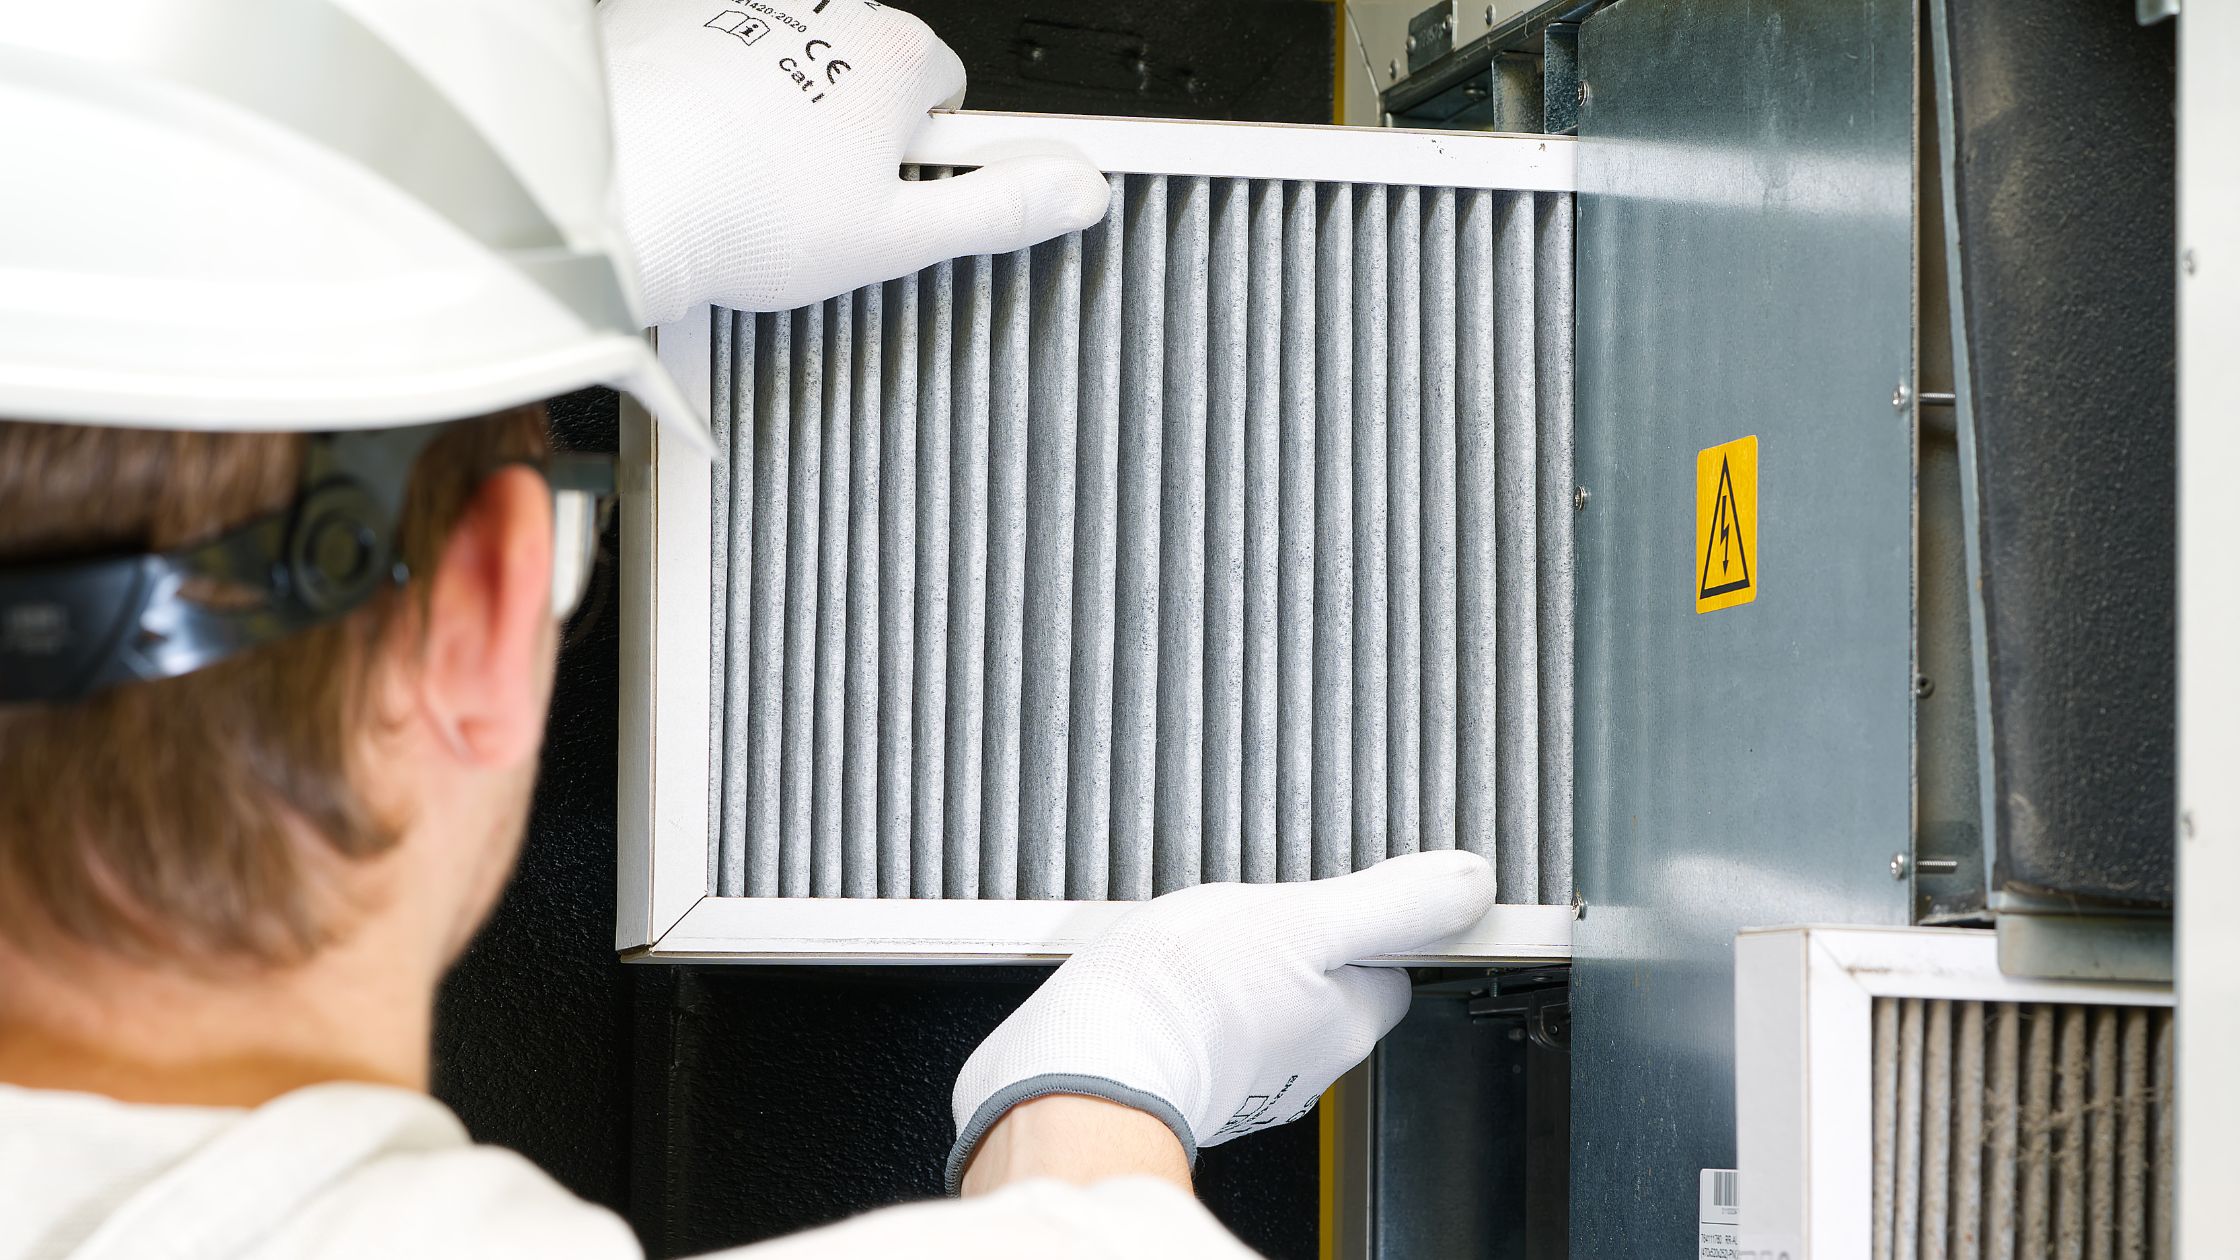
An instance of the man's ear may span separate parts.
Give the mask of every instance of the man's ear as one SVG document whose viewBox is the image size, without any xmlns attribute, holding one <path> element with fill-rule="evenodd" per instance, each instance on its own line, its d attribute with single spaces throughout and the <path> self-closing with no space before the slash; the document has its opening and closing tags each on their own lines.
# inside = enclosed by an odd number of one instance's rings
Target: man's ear
<svg viewBox="0 0 2240 1260">
<path fill-rule="evenodd" d="M 551 496 L 545 480 L 531 468 L 514 466 L 490 474 L 469 498 L 441 550 L 430 583 L 422 654 L 416 670 L 419 709 L 451 751 L 475 766 L 494 768 L 516 765 L 535 756 L 542 738 L 550 689 L 550 658 L 554 623 L 551 599 L 553 533 Z"/>
</svg>

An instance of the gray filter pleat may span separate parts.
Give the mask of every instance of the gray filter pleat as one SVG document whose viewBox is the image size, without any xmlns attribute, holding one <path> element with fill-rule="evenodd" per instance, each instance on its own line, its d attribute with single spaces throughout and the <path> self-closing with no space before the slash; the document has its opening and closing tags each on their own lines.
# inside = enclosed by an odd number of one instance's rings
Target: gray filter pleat
<svg viewBox="0 0 2240 1260">
<path fill-rule="evenodd" d="M 1208 882 L 1233 882 L 1244 878 L 1244 791 L 1246 659 L 1246 597 L 1247 407 L 1251 392 L 1249 339 L 1251 186 L 1246 180 L 1216 180 L 1209 220 L 1205 394 L 1206 416 L 1204 598 L 1202 820 L 1203 832 L 1201 877 Z"/>
<path fill-rule="evenodd" d="M 2085 1118 L 2087 1133 L 2087 1179 L 2085 1256 L 2090 1260 L 2113 1260 L 2115 1233 L 2117 1127 L 2118 1114 L 2117 1079 L 2119 1068 L 2117 1044 L 2117 1011 L 2101 1006 L 2090 1011 L 2088 1103 Z"/>
<path fill-rule="evenodd" d="M 1284 185 L 1279 417 L 1278 687 L 1277 760 L 1277 879 L 1289 881 L 1313 877 L 1313 750 L 1311 733 L 1320 715 L 1315 708 L 1314 631 L 1316 488 L 1315 342 L 1316 190 L 1311 182 Z"/>
<path fill-rule="evenodd" d="M 1916 1260 L 1921 1194 L 1921 1159 L 1923 1143 L 1924 1027 L 1922 1001 L 1908 998 L 1899 1002 L 1899 1058 L 1897 1100 L 1897 1140 L 1894 1196 L 1893 1256 L 1898 1260 Z"/>
<path fill-rule="evenodd" d="M 1982 1173 L 1985 1147 L 1985 1067 L 1984 1004 L 1980 1002 L 1959 1003 L 1958 1044 L 1955 1054 L 1952 1160 L 1951 1224 L 1949 1232 L 1951 1260 L 1980 1260 L 1982 1255 L 1983 1187 Z"/>
<path fill-rule="evenodd" d="M 2150 1254 L 2158 1258 L 2174 1256 L 2175 1125 L 2178 1112 L 2174 1095 L 2175 1082 L 2174 1063 L 2175 1045 L 2173 1012 L 2166 1009 L 2151 1011 L 2152 1028 L 2149 1091 L 2152 1132 L 2152 1176 Z"/>
<path fill-rule="evenodd" d="M 1992 1008 L 1991 1048 L 1987 1097 L 1990 1101 L 1988 1121 L 1990 1136 L 1985 1158 L 1986 1184 L 1983 1242 L 1984 1254 L 1994 1260 L 2014 1260 L 2016 1241 L 2014 1217 L 2017 1192 L 2016 1161 L 2020 1147 L 2021 1035 L 2020 1007 L 2003 1002 Z"/>
<path fill-rule="evenodd" d="M 1497 497 L 1485 489 L 1497 485 L 1497 408 L 1494 359 L 1485 350 L 1494 339 L 1493 213 L 1498 194 L 1474 190 L 1462 194 L 1458 208 L 1456 322 L 1457 355 L 1456 414 L 1457 729 L 1456 751 L 1458 847 L 1495 859 L 1497 838 L 1498 608 Z M 1503 877 L 1499 885 L 1502 900 L 1511 900 L 1512 880 Z M 1497 865 L 1506 876 L 1514 867 L 1501 861 Z"/>
<path fill-rule="evenodd" d="M 727 666 L 731 637 L 743 620 L 734 617 L 730 597 L 739 572 L 731 527 L 731 474 L 737 405 L 734 383 L 739 380 L 732 334 L 736 316 L 718 309 L 711 317 L 711 434 L 720 454 L 710 468 L 711 544 L 712 567 L 710 597 L 711 628 L 709 689 L 718 702 L 710 705 L 709 754 L 707 804 L 710 829 L 707 870 L 707 887 L 720 888 L 720 872 L 726 826 L 726 754 L 730 746 L 726 728 L 732 712 Z"/>
<path fill-rule="evenodd" d="M 1162 508 L 1160 490 L 1164 428 L 1163 407 L 1165 298 L 1167 293 L 1168 181 L 1158 177 L 1130 178 L 1124 245 L 1115 573 L 1108 896 L 1132 901 L 1150 896 L 1158 682 Z"/>
<path fill-rule="evenodd" d="M 1422 694 L 1423 658 L 1422 615 L 1422 305 L 1422 198 L 1419 189 L 1404 186 L 1391 192 L 1385 274 L 1387 286 L 1387 507 L 1388 665 L 1386 725 L 1388 756 L 1386 849 L 1391 854 L 1414 852 L 1422 845 Z"/>
<path fill-rule="evenodd" d="M 1026 497 L 1027 531 L 1023 604 L 1018 896 L 1052 900 L 1066 895 L 1071 721 L 1070 673 L 1073 653 L 1078 438 L 1085 237 L 1077 232 L 1040 247 L 1034 257 L 1030 314 L 1036 333 L 1031 346 Z"/>
<path fill-rule="evenodd" d="M 1020 253 L 994 259 L 992 285 L 987 552 L 987 644 L 985 656 L 985 716 L 980 830 L 981 858 L 979 895 L 985 899 L 1009 899 L 1018 895 L 1022 703 L 1030 381 L 1031 255 Z"/>
<path fill-rule="evenodd" d="M 954 408 L 950 484 L 947 704 L 943 892 L 949 898 L 980 897 L 988 582 L 992 303 L 993 289 L 992 259 L 984 256 L 958 262 L 954 352 Z"/>
<path fill-rule="evenodd" d="M 1250 191 L 1245 309 L 1247 395 L 1245 401 L 1244 471 L 1242 729 L 1239 774 L 1241 879 L 1256 884 L 1278 879 L 1280 706 L 1279 557 L 1283 549 L 1281 519 L 1283 456 L 1281 375 L 1286 365 L 1287 328 L 1284 320 L 1285 190 L 1281 183 L 1255 183 Z"/>
<path fill-rule="evenodd" d="M 725 696 L 722 835 L 720 844 L 716 888 L 727 896 L 745 894 L 745 844 L 748 831 L 749 769 L 753 707 L 751 702 L 754 550 L 754 525 L 758 376 L 756 316 L 738 315 L 730 318 L 733 359 L 731 406 L 732 429 L 728 450 L 730 469 L 730 544 L 723 578 L 731 613 L 724 654 Z"/>
<path fill-rule="evenodd" d="M 1544 194 L 1143 174 L 1112 177 L 1108 216 L 1097 226 L 1014 255 L 960 259 L 788 314 L 716 313 L 713 425 L 728 456 L 711 481 L 710 880 L 724 896 L 1137 899 L 1207 881 L 1326 878 L 1416 849 L 1465 847 L 1496 860 L 1502 901 L 1562 904 L 1571 896 L 1572 496 L 1571 197 Z M 2072 1151 L 2080 1179 L 2042 1185 L 2047 1230 L 2133 1191 L 2127 1141 L 2155 1149 L 2161 1132 L 2143 1109 L 2135 1126 L 2005 1136 Z M 1891 1254 L 1978 1254 L 1959 1172 L 1966 1146 L 1932 1112 L 1911 1122 L 1915 1170 L 1934 1187 Z M 1968 1024 L 1931 1010 L 1916 1073 L 1983 1074 L 1997 1050 L 1967 1056 Z M 2120 1229 L 2086 1226 L 2084 1255 L 2114 1254 Z M 1985 1144 L 2001 1140 L 1995 1116 L 1978 1112 Z"/>
<path fill-rule="evenodd" d="M 1421 616 L 1421 847 L 1426 850 L 1454 849 L 1457 843 L 1457 431 L 1457 194 L 1449 188 L 1426 192 L 1421 257 L 1420 482 Z"/>
<path fill-rule="evenodd" d="M 907 897 L 913 894 L 912 770 L 917 526 L 918 278 L 913 274 L 888 283 L 883 299 L 882 400 L 881 620 L 879 641 L 878 816 L 879 891 L 882 897 Z"/>
<path fill-rule="evenodd" d="M 2021 1256 L 2036 1258 L 2049 1256 L 2052 1223 L 2053 1169 L 2054 1043 L 2056 1035 L 2053 1007 L 2035 1003 L 2029 1007 L 2023 1025 L 2024 1042 L 2023 1087 L 2020 1110 L 2019 1161 L 2018 1245 Z"/>
<path fill-rule="evenodd" d="M 1496 472 L 1490 484 L 1495 522 L 1494 600 L 1496 617 L 1496 827 L 1500 900 L 1533 904 L 1540 900 L 1538 815 L 1539 753 L 1537 546 L 1538 493 L 1537 402 L 1534 269 L 1535 205 L 1531 193 L 1501 193 L 1494 208 L 1493 336 Z"/>
<path fill-rule="evenodd" d="M 814 314 L 823 323 L 826 348 L 823 382 L 820 520 L 818 539 L 813 726 L 813 779 L 810 830 L 810 894 L 823 898 L 844 894 L 846 687 L 849 574 L 849 535 L 853 430 L 854 340 L 852 295 L 842 295 Z"/>
<path fill-rule="evenodd" d="M 1540 902 L 1567 905 L 1573 900 L 1573 680 L 1575 467 L 1572 388 L 1573 350 L 1572 197 L 1558 193 L 1536 196 L 1535 322 L 1538 429 L 1538 552 L 1537 556 L 1540 776 L 1537 804 L 1540 857 Z"/>
<path fill-rule="evenodd" d="M 1133 191 L 1126 180 L 1115 176 L 1107 219 L 1084 241 L 1076 490 L 1072 706 L 1065 870 L 1066 896 L 1100 901 L 1109 895 L 1116 577 L 1119 484 L 1120 390 L 1124 246 L 1123 227 Z"/>
<path fill-rule="evenodd" d="M 1388 223 L 1386 190 L 1379 185 L 1349 190 L 1353 200 L 1351 357 L 1352 363 L 1353 486 L 1352 689 L 1352 760 L 1351 869 L 1363 869 L 1387 857 L 1389 741 L 1387 697 L 1389 687 L 1388 474 Z"/>
<path fill-rule="evenodd" d="M 1872 1164 L 1872 1254 L 1879 1260 L 1891 1257 L 1895 1207 L 1898 1136 L 1899 1019 L 1897 999 L 1876 998 L 1872 1014 L 1873 1059 L 1872 1086 L 1873 1159 Z"/>
<path fill-rule="evenodd" d="M 791 470 L 792 316 L 781 313 L 757 316 L 757 360 L 765 367 L 757 375 L 754 521 L 756 528 L 752 588 L 752 641 L 747 700 L 750 708 L 744 891 L 747 896 L 778 896 L 782 815 L 781 758 L 784 732 L 786 607 Z"/>
<path fill-rule="evenodd" d="M 850 459 L 853 481 L 849 502 L 842 861 L 845 896 L 874 897 L 881 893 L 879 782 L 881 575 L 882 411 L 883 287 L 874 285 L 855 294 Z"/>
<path fill-rule="evenodd" d="M 1352 322 L 1353 274 L 1352 188 L 1325 184 L 1317 189 L 1315 436 L 1316 445 L 1313 616 L 1314 723 L 1312 729 L 1314 836 L 1312 870 L 1317 879 L 1352 870 L 1353 660 L 1354 607 Z"/>
<path fill-rule="evenodd" d="M 2125 1260 L 2137 1260 L 2148 1253 L 2148 1057 L 2150 1012 L 2135 1008 L 2122 1011 L 2118 1161 L 2117 1218 L 2118 1227 L 2117 1254 Z"/>
<path fill-rule="evenodd" d="M 1175 179 L 1169 189 L 1163 396 L 1159 496 L 1147 515 L 1159 517 L 1157 655 L 1156 784 L 1152 823 L 1153 847 L 1149 893 L 1164 893 L 1201 882 L 1205 836 L 1204 784 L 1207 533 L 1208 340 L 1212 191 L 1207 178 Z"/>
<path fill-rule="evenodd" d="M 943 261 L 921 274 L 918 289 L 919 345 L 916 565 L 912 726 L 911 888 L 914 898 L 938 898 L 944 895 L 945 764 L 943 759 L 947 698 L 947 657 L 952 408 L 951 312 L 953 308 L 955 263 Z"/>
<path fill-rule="evenodd" d="M 2058 1008 L 2056 1112 L 2053 1117 L 2055 1209 L 2053 1224 L 2054 1254 L 2065 1260 L 2081 1260 L 2085 1238 L 2086 1180 L 2086 1011 L 2073 1005 Z"/>
<path fill-rule="evenodd" d="M 1952 1003 L 1940 1001 L 1926 1004 L 1923 1068 L 1921 1142 L 1918 1242 L 1918 1260 L 1946 1260 L 1951 1217 L 1952 1107 Z"/>
<path fill-rule="evenodd" d="M 783 896 L 807 896 L 811 891 L 812 768 L 820 550 L 824 368 L 822 310 L 811 308 L 791 313 L 794 358 L 790 446 L 791 452 L 781 754 L 781 847 L 777 891 Z"/>
</svg>

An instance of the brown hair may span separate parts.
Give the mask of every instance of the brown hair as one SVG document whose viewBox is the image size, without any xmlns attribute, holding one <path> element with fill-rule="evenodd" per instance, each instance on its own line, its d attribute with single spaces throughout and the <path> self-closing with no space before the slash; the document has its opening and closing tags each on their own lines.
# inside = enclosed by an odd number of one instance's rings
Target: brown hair
<svg viewBox="0 0 2240 1260">
<path fill-rule="evenodd" d="M 382 816 L 353 787 L 353 763 L 369 713 L 370 662 L 426 586 L 417 577 L 336 620 L 173 679 L 127 684 L 68 705 L 0 705 L 0 938 L 26 951 L 65 942 L 145 961 L 282 964 L 306 958 L 332 939 L 335 930 L 286 824 L 294 819 L 347 859 L 366 859 L 394 847 L 402 819 Z M 307 444 L 302 434 L 213 434 L 0 422 L 0 565 L 169 549 L 204 540 L 287 505 L 295 494 Z M 539 404 L 453 424 L 422 452 L 411 474 L 400 527 L 401 553 L 415 576 L 429 572 L 463 506 L 486 473 L 509 460 L 541 458 L 548 447 L 544 409 Z"/>
</svg>

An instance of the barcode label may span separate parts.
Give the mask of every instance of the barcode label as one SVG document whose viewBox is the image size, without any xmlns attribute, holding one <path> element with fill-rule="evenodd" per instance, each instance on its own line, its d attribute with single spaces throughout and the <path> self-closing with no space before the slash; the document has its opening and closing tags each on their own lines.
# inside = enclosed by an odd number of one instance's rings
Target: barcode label
<svg viewBox="0 0 2240 1260">
<path fill-rule="evenodd" d="M 1741 1260 L 1738 1172 L 1732 1169 L 1701 1169 L 1699 1175 L 1698 1234 L 1696 1260 Z"/>
</svg>

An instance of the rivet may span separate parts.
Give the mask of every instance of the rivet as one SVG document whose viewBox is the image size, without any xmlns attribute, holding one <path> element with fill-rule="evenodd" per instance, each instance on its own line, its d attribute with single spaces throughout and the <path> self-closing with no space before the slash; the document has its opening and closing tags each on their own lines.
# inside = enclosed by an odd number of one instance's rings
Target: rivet
<svg viewBox="0 0 2240 1260">
<path fill-rule="evenodd" d="M 1935 688 L 1934 680 L 1927 676 L 1916 674 L 1913 683 L 1913 694 L 1920 699 L 1926 699 L 1933 695 Z"/>
</svg>

